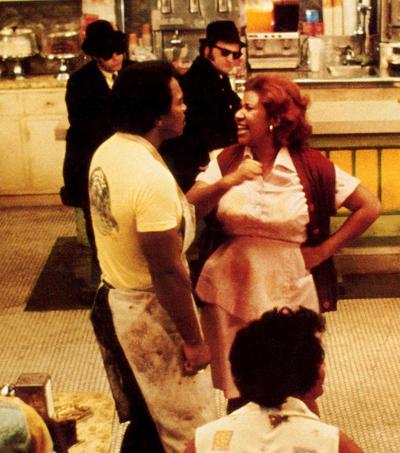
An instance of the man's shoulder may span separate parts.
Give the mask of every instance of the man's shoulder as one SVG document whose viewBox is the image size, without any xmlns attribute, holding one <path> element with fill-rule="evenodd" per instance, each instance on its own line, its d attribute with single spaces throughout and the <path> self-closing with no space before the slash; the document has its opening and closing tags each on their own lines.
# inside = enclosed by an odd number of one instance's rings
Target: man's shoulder
<svg viewBox="0 0 400 453">
<path fill-rule="evenodd" d="M 84 83 L 84 82 L 93 83 L 98 77 L 101 73 L 97 66 L 96 61 L 91 61 L 85 64 L 71 74 L 68 81 L 68 85 Z"/>
<path fill-rule="evenodd" d="M 96 62 L 93 60 L 84 64 L 77 69 L 71 74 L 70 78 L 74 78 L 90 73 L 97 72 L 99 71 Z"/>
<path fill-rule="evenodd" d="M 99 146 L 94 155 L 92 162 L 104 164 L 110 167 L 115 168 L 120 170 L 120 174 L 133 174 L 130 172 L 134 171 L 136 175 L 140 175 L 141 179 L 154 181 L 158 178 L 162 178 L 165 174 L 169 174 L 168 169 L 152 156 L 144 144 L 127 139 L 119 134 L 114 134 Z"/>
<path fill-rule="evenodd" d="M 211 78 L 218 78 L 218 72 L 210 62 L 205 57 L 198 56 L 193 62 L 191 66 L 187 72 L 180 79 L 183 86 L 192 84 L 192 83 L 200 81 L 203 82 Z"/>
</svg>

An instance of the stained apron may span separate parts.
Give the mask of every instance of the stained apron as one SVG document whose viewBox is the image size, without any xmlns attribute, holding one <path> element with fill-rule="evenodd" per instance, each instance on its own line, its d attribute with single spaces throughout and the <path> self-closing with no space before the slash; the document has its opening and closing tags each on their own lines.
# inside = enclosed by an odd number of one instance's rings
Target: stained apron
<svg viewBox="0 0 400 453">
<path fill-rule="evenodd" d="M 184 375 L 183 341 L 173 321 L 158 301 L 153 289 L 140 290 L 120 288 L 109 288 L 108 301 L 117 340 L 129 365 L 132 370 L 151 416 L 155 423 L 166 453 L 179 453 L 183 451 L 188 441 L 193 438 L 195 428 L 216 418 L 216 406 L 215 395 L 211 380 L 210 367 L 194 376 Z M 194 221 L 193 208 L 186 201 L 182 201 L 183 213 L 185 224 L 183 236 L 183 253 L 182 258 L 187 266 L 184 255 L 194 236 Z M 122 399 L 122 409 L 124 409 L 123 394 Z"/>
</svg>

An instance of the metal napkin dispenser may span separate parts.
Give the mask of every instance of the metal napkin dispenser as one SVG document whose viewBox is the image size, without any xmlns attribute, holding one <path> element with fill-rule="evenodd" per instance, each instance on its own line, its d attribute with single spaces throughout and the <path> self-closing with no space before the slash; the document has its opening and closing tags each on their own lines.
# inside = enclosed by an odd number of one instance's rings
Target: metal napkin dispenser
<svg viewBox="0 0 400 453">
<path fill-rule="evenodd" d="M 300 37 L 299 32 L 280 32 L 276 33 L 251 33 L 247 34 L 247 56 L 250 69 L 293 69 L 299 66 L 300 58 Z"/>
</svg>

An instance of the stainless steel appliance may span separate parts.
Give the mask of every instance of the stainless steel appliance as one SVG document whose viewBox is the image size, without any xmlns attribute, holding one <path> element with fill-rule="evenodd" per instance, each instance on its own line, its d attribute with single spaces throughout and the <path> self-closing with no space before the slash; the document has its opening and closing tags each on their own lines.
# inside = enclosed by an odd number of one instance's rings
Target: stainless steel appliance
<svg viewBox="0 0 400 453">
<path fill-rule="evenodd" d="M 378 30 L 379 34 L 379 65 L 381 74 L 386 75 L 392 75 L 392 72 L 389 67 L 390 65 L 397 64 L 398 55 L 397 54 L 397 50 L 400 46 L 400 0 L 379 0 L 377 4 Z"/>
<path fill-rule="evenodd" d="M 199 39 L 204 37 L 206 27 L 208 23 L 216 20 L 232 20 L 239 26 L 239 0 L 217 0 L 212 2 L 203 0 L 152 0 L 154 4 L 151 16 L 151 23 L 153 34 L 153 51 L 159 57 L 170 59 L 172 53 L 174 57 L 178 54 L 185 60 L 185 64 L 189 65 L 192 60 L 198 55 L 199 43 Z"/>
<path fill-rule="evenodd" d="M 293 69 L 299 65 L 300 61 L 300 37 L 299 32 L 283 32 L 281 33 L 251 33 L 247 34 L 247 50 L 248 64 L 251 69 L 282 69 L 286 68 Z"/>
<path fill-rule="evenodd" d="M 275 0 L 272 6 L 272 29 L 270 33 L 267 29 L 264 33 L 255 33 L 252 31 L 255 19 L 251 16 L 247 16 L 247 53 L 248 65 L 250 69 L 292 69 L 297 67 L 300 62 L 300 43 L 299 22 L 299 0 Z"/>
<path fill-rule="evenodd" d="M 400 41 L 400 0 L 382 0 L 378 2 L 378 8 L 380 39 L 381 42 L 393 42 Z"/>
<path fill-rule="evenodd" d="M 122 31 L 138 33 L 138 25 L 133 18 L 141 17 L 134 12 L 138 9 L 144 11 L 143 4 L 146 4 L 146 13 L 149 12 L 152 34 L 152 51 L 159 58 L 178 58 L 183 59 L 186 66 L 198 55 L 199 39 L 205 36 L 206 27 L 208 23 L 217 20 L 233 20 L 240 28 L 240 8 L 244 0 L 151 0 L 144 2 L 137 0 L 115 0 L 118 26 Z"/>
</svg>

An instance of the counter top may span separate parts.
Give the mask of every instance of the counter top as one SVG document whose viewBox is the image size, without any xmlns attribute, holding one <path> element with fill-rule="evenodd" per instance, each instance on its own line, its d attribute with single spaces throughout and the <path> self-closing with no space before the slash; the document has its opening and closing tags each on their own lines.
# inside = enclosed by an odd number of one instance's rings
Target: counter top
<svg viewBox="0 0 400 453">
<path fill-rule="evenodd" d="M 271 73 L 284 76 L 290 78 L 303 87 L 320 85 L 329 87 L 336 86 L 341 87 L 354 84 L 358 86 L 362 85 L 379 87 L 380 86 L 400 86 L 400 75 L 397 77 L 390 76 L 386 73 L 377 75 L 358 77 L 333 77 L 325 68 L 323 71 L 315 72 L 300 70 L 255 70 L 249 71 L 248 76 L 264 73 Z M 0 90 L 17 89 L 63 88 L 66 88 L 66 80 L 56 80 L 55 75 L 39 75 L 27 76 L 21 79 L 0 78 Z M 238 88 L 245 81 L 243 80 L 237 80 Z"/>
<path fill-rule="evenodd" d="M 36 75 L 34 76 L 27 76 L 24 78 L 19 78 L 13 79 L 4 77 L 0 79 L 0 90 L 23 89 L 34 89 L 57 88 L 66 88 L 66 80 L 58 80 L 55 75 Z"/>
<path fill-rule="evenodd" d="M 372 75 L 367 75 L 360 77 L 342 77 L 332 76 L 326 68 L 318 72 L 313 72 L 305 70 L 294 69 L 294 70 L 266 70 L 251 70 L 248 75 L 249 76 L 265 73 L 279 75 L 287 77 L 302 86 L 326 85 L 331 86 L 337 85 L 339 87 L 345 85 L 347 86 L 352 84 L 356 85 L 377 86 L 400 86 L 400 75 L 395 77 L 390 75 L 385 71 Z"/>
</svg>

